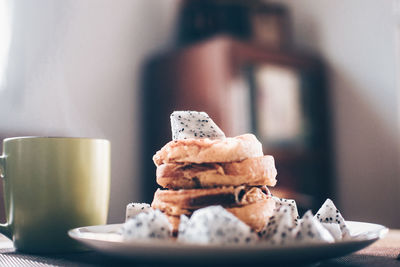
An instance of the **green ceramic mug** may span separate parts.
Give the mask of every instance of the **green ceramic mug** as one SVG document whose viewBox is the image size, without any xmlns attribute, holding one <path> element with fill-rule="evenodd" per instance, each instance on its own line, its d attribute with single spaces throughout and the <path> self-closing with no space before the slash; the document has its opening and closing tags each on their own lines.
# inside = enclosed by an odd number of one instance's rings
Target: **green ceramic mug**
<svg viewBox="0 0 400 267">
<path fill-rule="evenodd" d="M 73 228 L 89 225 L 105 224 L 108 212 L 110 185 L 110 142 L 106 140 L 82 138 L 34 137 L 7 138 L 3 142 L 3 154 L 0 159 L 1 175 L 3 182 L 6 217 L 7 223 L 0 225 L 0 232 L 13 240 L 14 245 L 17 250 L 34 253 L 68 252 L 82 249 L 79 244 L 68 236 L 67 231 Z"/>
</svg>

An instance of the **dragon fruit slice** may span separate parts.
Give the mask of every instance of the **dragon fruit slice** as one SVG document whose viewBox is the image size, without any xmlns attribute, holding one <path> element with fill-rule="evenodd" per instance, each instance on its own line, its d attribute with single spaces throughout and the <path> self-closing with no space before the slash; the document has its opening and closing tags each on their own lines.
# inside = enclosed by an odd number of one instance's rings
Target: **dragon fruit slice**
<svg viewBox="0 0 400 267">
<path fill-rule="evenodd" d="M 180 217 L 180 221 L 178 229 L 178 236 L 182 235 L 184 235 L 188 226 L 189 221 L 190 219 L 185 215 L 181 215 Z M 183 238 L 182 236 L 180 237 Z"/>
<path fill-rule="evenodd" d="M 125 222 L 122 228 L 122 236 L 125 241 L 141 240 L 158 239 L 169 239 L 172 235 L 172 226 L 169 222 L 165 214 L 158 210 L 149 210 L 147 213 L 143 212 L 139 214 Z"/>
<path fill-rule="evenodd" d="M 334 242 L 334 239 L 330 232 L 326 229 L 323 226 L 318 220 L 313 217 L 311 210 L 308 210 L 303 216 L 296 230 L 296 241 L 303 243 L 322 242 L 326 242 L 330 243 Z"/>
<path fill-rule="evenodd" d="M 129 219 L 134 217 L 140 213 L 144 212 L 147 213 L 152 210 L 152 209 L 149 204 L 145 203 L 129 203 L 126 208 L 126 221 Z"/>
<path fill-rule="evenodd" d="M 324 228 L 328 230 L 335 240 L 335 241 L 339 241 L 342 240 L 342 232 L 340 228 L 339 224 L 333 223 L 321 223 Z"/>
<path fill-rule="evenodd" d="M 171 121 L 172 139 L 175 140 L 194 138 L 224 139 L 225 135 L 222 131 L 205 112 L 191 111 L 174 111 L 170 117 Z"/>
<path fill-rule="evenodd" d="M 316 220 L 317 219 L 321 222 L 335 224 L 339 224 L 342 235 L 342 238 L 349 238 L 350 236 L 350 232 L 348 226 L 347 226 L 345 221 L 340 212 L 336 207 L 332 201 L 328 198 L 321 207 L 315 216 Z"/>
<path fill-rule="evenodd" d="M 190 219 L 185 216 L 181 216 L 181 221 L 179 226 L 178 241 L 185 243 L 207 244 L 230 245 L 235 245 L 252 244 L 258 241 L 258 236 L 250 229 L 251 228 L 221 206 L 210 206 L 205 208 L 197 210 L 193 213 Z"/>
<path fill-rule="evenodd" d="M 269 221 L 264 230 L 259 234 L 262 240 L 271 245 L 285 245 L 293 243 L 295 240 L 295 229 L 296 227 L 293 220 L 292 208 L 288 206 L 283 206 L 275 212 L 274 216 L 270 217 Z"/>
<path fill-rule="evenodd" d="M 279 197 L 273 196 L 271 197 L 275 200 L 276 206 L 275 211 L 279 211 L 281 208 L 286 207 L 290 209 L 293 222 L 297 225 L 298 223 L 298 219 L 300 218 L 298 213 L 297 206 L 295 200 L 291 199 L 277 198 Z"/>
</svg>

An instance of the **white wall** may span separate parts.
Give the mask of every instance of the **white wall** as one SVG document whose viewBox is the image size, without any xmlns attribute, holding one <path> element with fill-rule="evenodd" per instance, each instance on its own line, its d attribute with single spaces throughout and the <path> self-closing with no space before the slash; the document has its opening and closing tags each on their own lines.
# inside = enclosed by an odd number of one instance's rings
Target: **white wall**
<svg viewBox="0 0 400 267">
<path fill-rule="evenodd" d="M 315 52 L 323 57 L 327 64 L 331 93 L 331 98 L 334 109 L 335 143 L 337 171 L 337 193 L 334 197 L 338 198 L 344 214 L 349 219 L 380 222 L 392 226 L 400 227 L 399 205 L 400 200 L 399 141 L 400 137 L 399 126 L 399 97 L 398 82 L 400 74 L 398 64 L 400 47 L 396 35 L 400 27 L 398 14 L 395 14 L 394 2 L 390 0 L 334 0 L 282 0 L 274 2 L 284 3 L 290 8 L 294 26 L 294 34 L 296 46 L 306 50 Z"/>
<path fill-rule="evenodd" d="M 174 0 L 146 0 L 141 1 L 123 0 L 116 1 L 98 0 L 85 0 L 81 1 L 67 0 L 59 1 L 51 0 L 21 1 L 1 0 L 10 10 L 11 41 L 8 60 L 0 63 L 0 70 L 4 70 L 0 75 L 0 136 L 6 136 L 13 133 L 99 137 L 109 139 L 112 144 L 112 184 L 109 222 L 120 222 L 124 219 L 125 206 L 128 202 L 140 200 L 139 180 L 140 162 L 140 143 L 139 135 L 141 103 L 138 98 L 140 71 L 141 65 L 146 57 L 153 53 L 169 46 L 173 41 L 178 2 Z M 3 52 L 6 45 L 7 38 L 1 38 L 0 42 Z M 0 27 L 5 31 L 4 18 Z"/>
</svg>

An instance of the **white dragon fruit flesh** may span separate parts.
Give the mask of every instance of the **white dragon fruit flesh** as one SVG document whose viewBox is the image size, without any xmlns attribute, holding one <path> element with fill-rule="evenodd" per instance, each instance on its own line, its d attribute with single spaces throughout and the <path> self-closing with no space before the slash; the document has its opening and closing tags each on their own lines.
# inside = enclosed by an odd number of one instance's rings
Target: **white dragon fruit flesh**
<svg viewBox="0 0 400 267">
<path fill-rule="evenodd" d="M 172 226 L 169 222 L 165 214 L 158 210 L 152 210 L 140 213 L 123 224 L 122 229 L 122 236 L 125 241 L 160 239 L 166 240 L 171 238 L 172 234 Z"/>
<path fill-rule="evenodd" d="M 325 222 L 321 223 L 323 227 L 329 231 L 335 240 L 335 241 L 339 241 L 342 240 L 342 233 L 339 224 L 333 223 L 323 223 Z"/>
<path fill-rule="evenodd" d="M 144 212 L 147 213 L 153 209 L 150 206 L 150 204 L 144 203 L 129 203 L 126 208 L 126 221 L 129 219 L 134 217 L 140 213 Z"/>
<path fill-rule="evenodd" d="M 315 219 L 310 209 L 303 216 L 300 220 L 296 230 L 296 241 L 300 243 L 326 242 L 330 243 L 334 242 L 334 239 L 330 232 L 326 229 L 323 226 L 317 219 Z"/>
<path fill-rule="evenodd" d="M 183 215 L 181 217 L 178 236 L 178 241 L 184 243 L 207 244 L 230 245 L 237 245 L 252 244 L 258 241 L 258 236 L 251 228 L 221 206 L 211 206 L 194 211 L 190 219 Z"/>
<path fill-rule="evenodd" d="M 171 121 L 172 139 L 175 140 L 195 138 L 196 139 L 200 138 L 219 139 L 224 139 L 225 135 L 223 132 L 205 112 L 191 111 L 174 111 L 170 116 Z"/>
<path fill-rule="evenodd" d="M 282 206 L 279 210 L 275 211 L 275 215 L 271 216 L 264 230 L 259 233 L 262 240 L 271 245 L 285 245 L 293 243 L 295 240 L 295 230 L 296 226 L 294 223 L 293 218 L 292 211 L 291 207 L 287 206 Z"/>
<path fill-rule="evenodd" d="M 275 201 L 276 204 L 275 211 L 279 211 L 281 208 L 286 207 L 290 209 L 293 222 L 297 225 L 298 223 L 298 219 L 300 218 L 298 213 L 297 206 L 295 200 L 291 199 L 277 198 L 279 197 L 273 196 L 272 197 Z"/>
<path fill-rule="evenodd" d="M 336 207 L 332 201 L 328 198 L 321 207 L 316 214 L 315 217 L 320 222 L 334 224 L 338 224 L 340 228 L 342 234 L 342 238 L 349 238 L 350 236 L 350 232 L 348 226 L 347 226 L 345 221 L 340 212 Z"/>
</svg>

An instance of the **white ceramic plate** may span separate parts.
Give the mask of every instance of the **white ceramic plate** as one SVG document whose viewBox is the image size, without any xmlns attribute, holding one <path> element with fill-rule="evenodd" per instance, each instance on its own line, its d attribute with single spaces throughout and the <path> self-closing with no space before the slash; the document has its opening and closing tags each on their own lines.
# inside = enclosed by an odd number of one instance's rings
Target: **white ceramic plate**
<svg viewBox="0 0 400 267">
<path fill-rule="evenodd" d="M 388 231 L 386 227 L 376 224 L 359 222 L 347 221 L 349 227 L 353 238 L 349 240 L 331 243 L 298 244 L 290 246 L 270 246 L 262 244 L 241 246 L 235 245 L 227 246 L 205 245 L 191 245 L 183 244 L 173 241 L 148 241 L 124 242 L 118 231 L 123 224 L 117 224 L 83 227 L 70 230 L 69 235 L 73 238 L 97 251 L 122 258 L 137 260 L 165 261 L 172 262 L 176 261 L 183 262 L 214 262 L 218 261 L 251 262 L 277 263 L 281 264 L 294 262 L 298 263 L 313 262 L 345 255 L 361 249 L 371 244 L 377 240 L 385 236 Z"/>
</svg>

